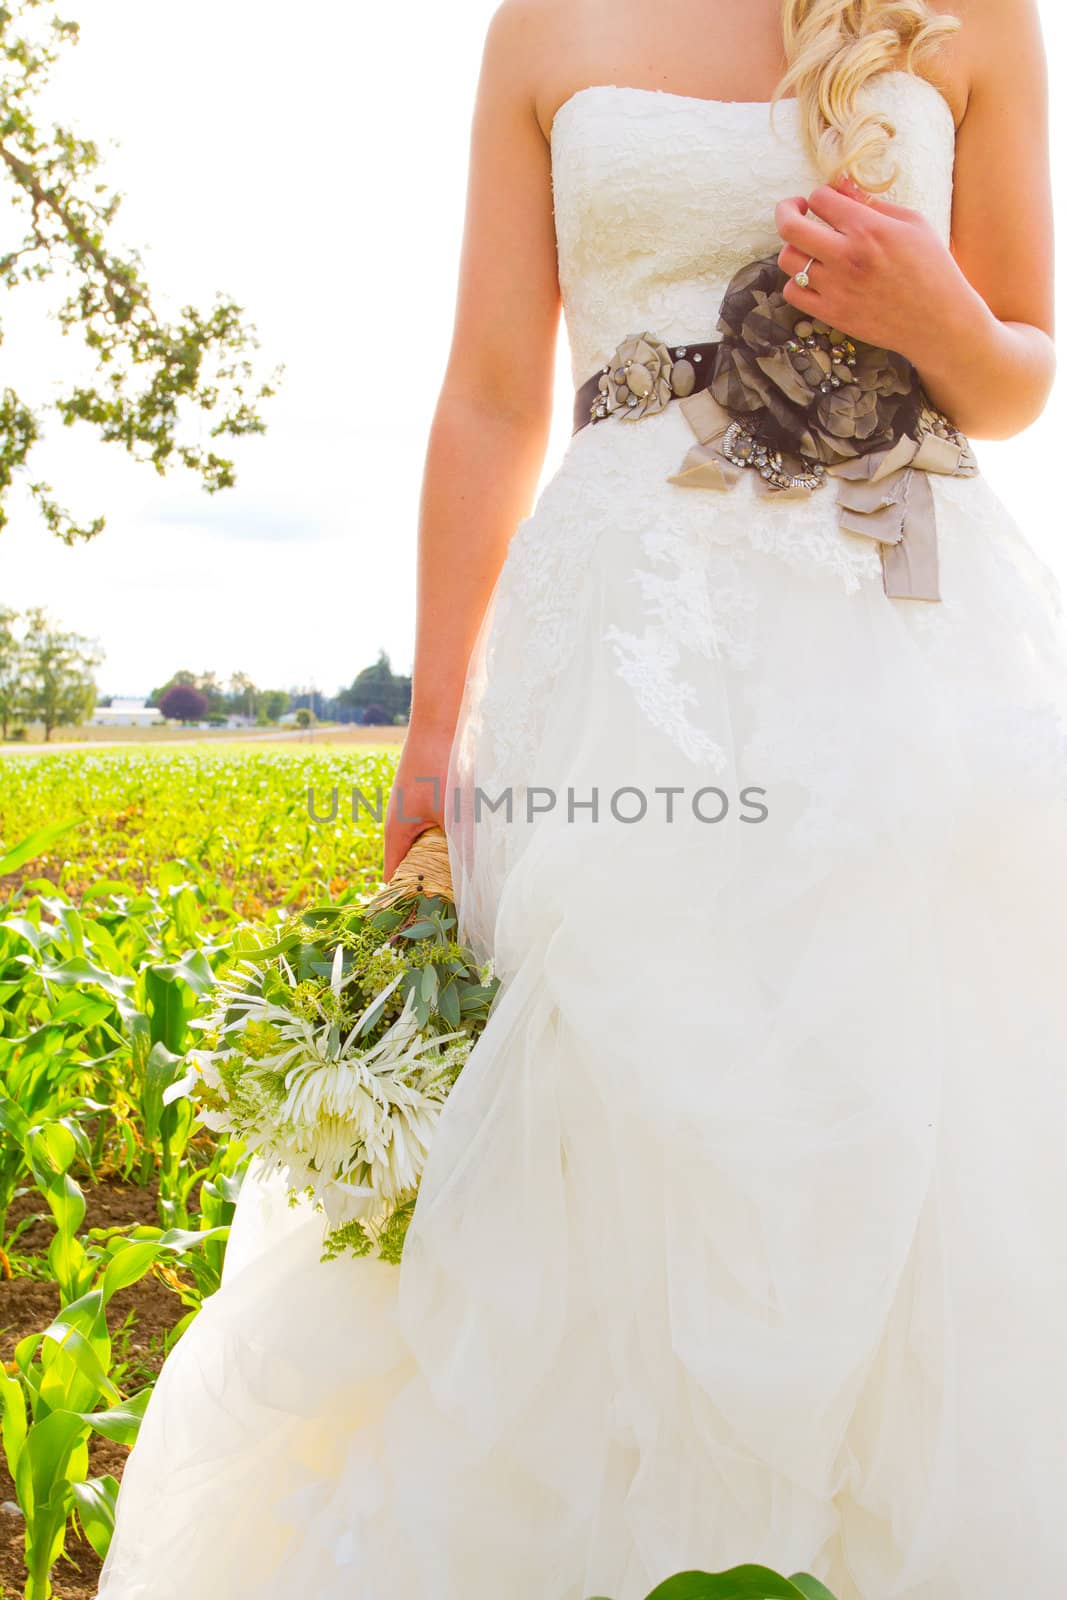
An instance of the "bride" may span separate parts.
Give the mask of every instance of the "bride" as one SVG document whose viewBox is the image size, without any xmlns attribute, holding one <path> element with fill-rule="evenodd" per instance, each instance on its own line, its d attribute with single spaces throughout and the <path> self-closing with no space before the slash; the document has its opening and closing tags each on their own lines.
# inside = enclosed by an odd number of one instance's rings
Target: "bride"
<svg viewBox="0 0 1067 1600">
<path fill-rule="evenodd" d="M 496 963 L 500 997 L 441 1119 L 400 1271 L 375 1259 L 320 1261 L 322 1218 L 253 1174 L 239 1204 L 224 1283 L 168 1359 L 123 1482 L 102 1600 L 639 1600 L 670 1572 L 751 1562 L 815 1572 L 842 1600 L 981 1600 L 1057 1591 L 1067 1558 L 1067 1019 L 1063 999 L 1067 886 L 1067 644 L 1057 587 L 980 473 L 969 440 L 1017 434 L 1041 412 L 1053 371 L 1045 74 L 1033 0 L 960 0 L 955 16 L 917 0 L 505 0 L 490 24 L 473 123 L 469 200 L 454 339 L 430 439 L 422 504 L 415 701 L 386 834 L 387 869 L 431 821 L 446 825 L 464 935 Z M 531 510 L 546 443 L 557 315 L 565 310 L 577 396 L 573 439 Z"/>
</svg>

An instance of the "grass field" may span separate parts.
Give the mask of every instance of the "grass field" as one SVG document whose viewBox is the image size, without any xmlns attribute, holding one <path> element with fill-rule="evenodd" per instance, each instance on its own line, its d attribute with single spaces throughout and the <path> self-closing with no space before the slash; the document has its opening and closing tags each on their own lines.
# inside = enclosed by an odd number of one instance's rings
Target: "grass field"
<svg viewBox="0 0 1067 1600">
<path fill-rule="evenodd" d="M 321 901 L 359 898 L 380 876 L 380 825 L 364 810 L 352 821 L 351 790 L 386 798 L 398 750 L 347 742 L 257 742 L 231 739 L 176 748 L 141 741 L 119 749 L 18 754 L 0 761 L 0 1352 L 6 1468 L 0 1467 L 0 1596 L 89 1600 L 108 1540 L 118 1477 L 162 1359 L 218 1280 L 243 1161 L 240 1149 L 218 1143 L 193 1121 L 186 1101 L 164 1107 L 162 1097 L 194 1038 L 188 1023 L 247 929 L 268 930 L 293 909 Z M 337 817 L 318 823 L 308 814 L 328 815 L 337 789 Z"/>
</svg>

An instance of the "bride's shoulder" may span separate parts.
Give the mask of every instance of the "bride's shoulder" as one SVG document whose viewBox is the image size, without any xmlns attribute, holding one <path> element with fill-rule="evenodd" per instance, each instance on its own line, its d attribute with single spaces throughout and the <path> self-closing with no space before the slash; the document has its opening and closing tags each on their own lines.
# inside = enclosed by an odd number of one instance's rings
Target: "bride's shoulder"
<svg viewBox="0 0 1067 1600">
<path fill-rule="evenodd" d="M 941 40 L 929 66 L 923 68 L 956 108 L 958 126 L 976 97 L 993 90 L 1000 103 L 1014 92 L 1023 97 L 1044 94 L 1046 70 L 1038 0 L 928 0 L 929 12 L 955 20 L 959 27 Z"/>
<path fill-rule="evenodd" d="M 532 48 L 538 57 L 559 42 L 560 33 L 572 8 L 565 0 L 500 0 L 490 14 L 486 38 L 502 52 L 512 54 L 521 61 Z"/>
<path fill-rule="evenodd" d="M 551 93 L 554 71 L 558 74 L 560 58 L 566 59 L 574 9 L 573 0 L 499 0 L 488 21 L 484 53 L 486 61 L 495 75 L 510 86 L 514 95 L 529 103 L 540 122 L 543 100 Z"/>
<path fill-rule="evenodd" d="M 499 0 L 490 18 L 487 48 L 499 58 L 514 82 L 520 84 L 547 141 L 556 108 L 572 93 L 575 85 L 584 82 L 583 73 L 596 77 L 596 43 L 618 32 L 620 0 Z"/>
</svg>

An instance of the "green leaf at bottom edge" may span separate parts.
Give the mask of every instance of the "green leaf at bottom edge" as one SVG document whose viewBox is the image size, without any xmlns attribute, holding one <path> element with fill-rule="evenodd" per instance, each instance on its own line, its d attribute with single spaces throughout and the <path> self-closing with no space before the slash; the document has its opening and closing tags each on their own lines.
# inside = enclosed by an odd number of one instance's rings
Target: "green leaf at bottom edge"
<svg viewBox="0 0 1067 1600">
<path fill-rule="evenodd" d="M 763 1566 L 746 1564 L 718 1574 L 696 1571 L 683 1572 L 669 1578 L 650 1593 L 646 1600 L 802 1600 L 802 1592 L 788 1579 Z"/>
<path fill-rule="evenodd" d="M 829 1589 L 818 1580 L 806 1573 L 798 1573 L 792 1575 L 790 1580 L 793 1584 L 807 1600 L 837 1600 Z"/>
</svg>

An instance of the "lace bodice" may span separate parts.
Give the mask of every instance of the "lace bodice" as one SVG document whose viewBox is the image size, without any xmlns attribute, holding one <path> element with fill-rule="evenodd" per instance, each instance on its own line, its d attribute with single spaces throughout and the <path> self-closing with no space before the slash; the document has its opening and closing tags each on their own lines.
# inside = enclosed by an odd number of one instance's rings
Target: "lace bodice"
<svg viewBox="0 0 1067 1600">
<path fill-rule="evenodd" d="M 597 85 L 579 90 L 559 107 L 550 130 L 559 273 L 576 383 L 588 377 L 627 333 L 649 329 L 668 344 L 713 337 L 721 295 L 732 274 L 747 261 L 780 248 L 773 212 L 780 197 L 809 192 L 819 180 L 798 136 L 796 102 L 780 101 L 772 124 L 767 103 L 724 102 L 625 86 Z M 896 71 L 879 74 L 862 93 L 885 111 L 895 130 L 891 153 L 898 175 L 887 197 L 922 211 L 947 239 L 949 233 L 955 129 L 946 99 L 926 79 Z"/>
</svg>

